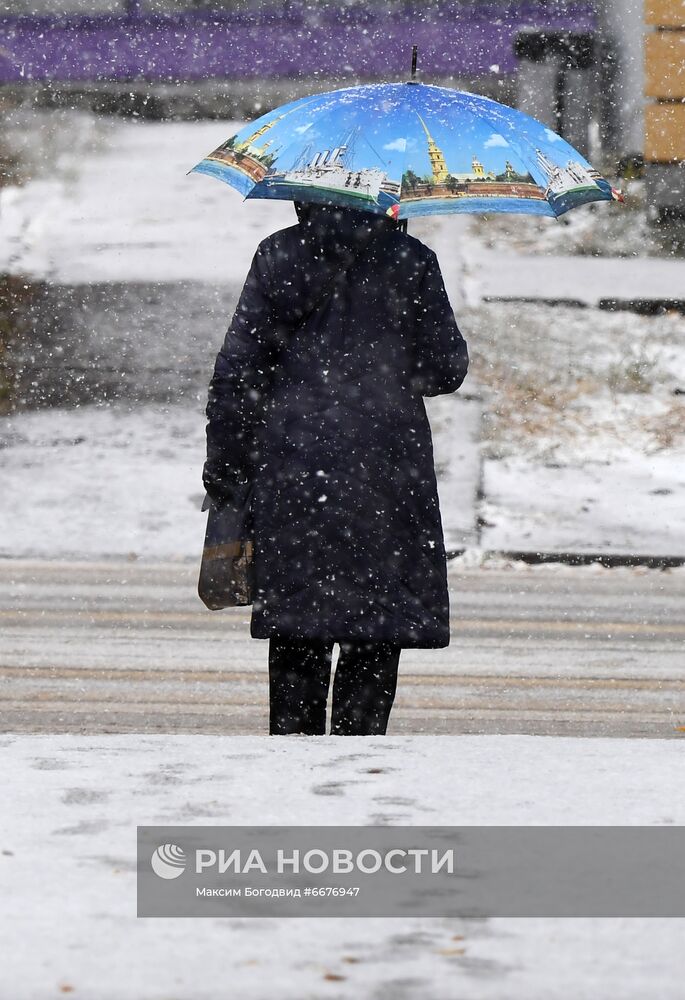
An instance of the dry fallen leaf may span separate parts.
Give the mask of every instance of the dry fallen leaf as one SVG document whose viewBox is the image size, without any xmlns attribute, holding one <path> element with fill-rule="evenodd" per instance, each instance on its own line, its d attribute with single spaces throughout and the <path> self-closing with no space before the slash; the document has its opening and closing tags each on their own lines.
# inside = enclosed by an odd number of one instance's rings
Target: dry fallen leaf
<svg viewBox="0 0 685 1000">
<path fill-rule="evenodd" d="M 328 981 L 345 981 L 346 977 L 338 974 L 332 973 L 326 973 L 323 978 Z"/>
<path fill-rule="evenodd" d="M 450 947 L 448 948 L 438 949 L 436 953 L 448 957 L 452 957 L 457 956 L 464 955 L 466 950 L 465 948 L 456 948 Z"/>
</svg>

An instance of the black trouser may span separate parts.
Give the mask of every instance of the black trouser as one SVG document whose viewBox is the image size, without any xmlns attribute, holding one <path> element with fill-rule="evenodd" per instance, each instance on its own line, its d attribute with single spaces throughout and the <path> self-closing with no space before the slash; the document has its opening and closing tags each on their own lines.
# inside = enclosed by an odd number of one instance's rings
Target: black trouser
<svg viewBox="0 0 685 1000">
<path fill-rule="evenodd" d="M 325 735 L 326 706 L 331 674 L 332 641 L 272 638 L 269 645 L 270 735 L 300 734 Z M 398 665 L 401 647 L 388 643 L 354 641 L 340 643 L 340 653 L 334 676 L 331 735 L 381 735 L 385 733 L 396 690 Z"/>
</svg>

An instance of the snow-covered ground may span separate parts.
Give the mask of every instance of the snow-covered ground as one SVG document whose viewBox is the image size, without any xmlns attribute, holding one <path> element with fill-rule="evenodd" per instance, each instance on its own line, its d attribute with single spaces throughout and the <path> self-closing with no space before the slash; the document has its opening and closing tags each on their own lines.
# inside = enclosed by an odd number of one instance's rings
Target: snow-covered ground
<svg viewBox="0 0 685 1000">
<path fill-rule="evenodd" d="M 201 549 L 206 515 L 199 513 L 204 494 L 200 477 L 204 444 L 204 420 L 200 407 L 193 409 L 187 406 L 128 408 L 91 406 L 73 410 L 61 409 L 22 413 L 5 418 L 1 428 L 3 483 L 0 511 L 0 556 L 46 556 L 54 558 L 81 553 L 81 557 L 116 556 L 177 559 L 197 557 Z"/>
<path fill-rule="evenodd" d="M 53 409 L 19 413 L 0 419 L 0 460 L 2 464 L 2 497 L 0 503 L 0 557 L 94 558 L 119 556 L 148 559 L 198 559 L 207 517 L 199 512 L 204 495 L 201 476 L 205 443 L 203 406 L 186 404 L 165 406 L 87 406 L 74 409 Z M 437 400 L 431 409 L 435 434 L 435 455 L 443 513 L 445 541 L 449 550 L 475 544 L 474 506 L 479 474 L 478 447 L 479 408 L 476 403 Z"/>
<path fill-rule="evenodd" d="M 464 304 L 461 322 L 473 351 L 472 376 L 480 383 L 484 396 L 481 546 L 487 549 L 631 553 L 685 556 L 685 317 L 674 311 L 647 317 L 625 311 L 609 312 L 596 308 L 601 300 L 678 299 L 685 297 L 685 260 L 673 253 L 670 234 L 649 226 L 641 181 L 626 185 L 627 206 L 594 205 L 569 213 L 556 222 L 537 218 L 497 216 L 470 218 L 468 255 L 462 248 L 459 263 Z M 579 306 L 545 305 L 545 300 L 567 300 Z M 538 298 L 541 304 L 514 301 Z"/>
<path fill-rule="evenodd" d="M 492 550 L 623 553 L 685 556 L 685 316 L 675 311 L 653 316 L 595 308 L 601 299 L 682 298 L 685 294 L 685 260 L 638 257 L 628 237 L 631 231 L 625 218 L 616 223 L 617 206 L 597 206 L 572 213 L 568 224 L 537 219 L 473 218 L 455 257 L 442 257 L 443 267 L 461 287 L 460 324 L 470 346 L 472 361 L 470 377 L 483 395 L 481 546 Z M 584 256 L 581 234 L 604 254 L 624 251 L 627 256 Z M 644 213 L 626 213 L 640 233 L 645 229 Z M 641 253 L 660 249 L 643 238 Z M 618 232 L 626 237 L 623 244 L 611 241 Z M 551 305 L 556 298 L 579 305 Z M 447 223 L 438 219 L 438 238 Z"/>
<path fill-rule="evenodd" d="M 10 137 L 32 135 L 44 146 L 25 151 L 30 179 L 24 186 L 0 188 L 0 270 L 66 283 L 159 281 L 165 283 L 187 280 L 221 284 L 229 280 L 243 280 L 258 241 L 273 231 L 297 221 L 291 203 L 253 203 L 241 209 L 241 199 L 223 186 L 200 175 L 185 176 L 195 163 L 239 127 L 239 123 L 217 121 L 161 123 L 93 116 L 81 113 L 39 113 L 33 117 L 22 111 Z"/>
<path fill-rule="evenodd" d="M 620 178 L 617 182 L 625 197 L 625 204 L 619 208 L 601 203 L 594 203 L 580 210 L 566 213 L 553 224 L 545 217 L 495 215 L 483 216 L 473 220 L 472 232 L 485 247 L 509 252 L 571 255 L 600 258 L 605 257 L 682 259 L 684 255 L 682 227 L 655 226 L 650 223 L 650 209 L 646 202 L 645 180 Z"/>
<path fill-rule="evenodd" d="M 467 312 L 467 327 L 472 325 L 473 373 L 483 388 L 485 416 L 482 427 L 483 489 L 481 545 L 489 549 L 606 552 L 685 555 L 685 397 L 677 394 L 685 388 L 685 317 L 675 314 L 651 318 L 624 313 L 524 304 L 490 303 Z"/>
<path fill-rule="evenodd" d="M 45 1000 L 68 993 L 93 1000 L 214 1000 L 218 997 L 265 998 L 364 998 L 502 1000 L 618 998 L 632 1000 L 680 995 L 685 969 L 682 944 L 684 919 L 459 920 L 415 918 L 141 920 L 135 917 L 135 825 L 343 825 L 368 824 L 511 825 L 684 824 L 685 759 L 677 743 L 662 741 L 584 740 L 508 737 L 316 738 L 4 736 L 0 739 L 2 800 L 11 807 L 2 832 L 0 868 L 4 900 L 21 900 L 3 929 L 3 990 L 13 1000 Z"/>
<path fill-rule="evenodd" d="M 260 920 L 147 921 L 135 919 L 135 825 L 150 823 L 684 824 L 682 751 L 676 741 L 492 737 L 406 737 L 360 740 L 153 736 L 4 736 L 0 737 L 0 792 L 6 807 L 0 846 L 0 880 L 7 918 L 3 926 L 2 994 L 17 1000 L 40 1000 L 70 994 L 96 1000 L 173 1000 L 355 997 L 442 1000 L 460 996 L 485 1000 L 677 997 L 685 975 L 681 944 L 683 920 Z M 481 470 L 473 440 L 480 428 L 480 403 L 437 400 L 431 411 L 448 543 L 501 547 L 685 553 L 682 446 L 683 320 L 481 302 L 498 280 L 512 288 L 506 253 L 560 253 L 613 244 L 592 222 L 616 206 L 574 213 L 572 240 L 561 225 L 533 220 L 500 220 L 486 233 L 480 220 L 418 221 L 412 230 L 436 248 L 475 363 L 466 389 L 484 398 Z M 0 269 L 64 285 L 100 282 L 153 283 L 239 287 L 258 239 L 294 218 L 291 205 L 245 204 L 221 184 L 184 172 L 232 131 L 229 123 L 144 123 L 61 113 L 8 121 L 5 138 L 21 152 L 25 186 L 0 190 Z M 201 537 L 202 392 L 198 388 L 162 404 L 117 404 L 16 413 L 1 419 L 0 555 L 197 559 Z M 619 239 L 630 254 L 645 242 L 644 216 L 632 230 L 625 215 Z M 588 262 L 566 259 L 568 280 L 583 287 Z M 166 329 L 150 329 L 149 350 L 156 352 Z M 226 322 L 216 313 L 216 347 Z M 486 499 L 474 503 L 480 476 Z M 482 558 L 475 548 L 463 562 Z"/>
<path fill-rule="evenodd" d="M 685 294 L 685 260 L 640 257 L 572 256 L 560 254 L 543 254 L 534 246 L 529 246 L 525 252 L 517 252 L 513 247 L 490 249 L 481 244 L 472 232 L 473 241 L 465 276 L 466 284 L 472 299 L 491 299 L 571 301 L 586 306 L 597 306 L 607 299 L 621 302 L 682 299 Z"/>
</svg>

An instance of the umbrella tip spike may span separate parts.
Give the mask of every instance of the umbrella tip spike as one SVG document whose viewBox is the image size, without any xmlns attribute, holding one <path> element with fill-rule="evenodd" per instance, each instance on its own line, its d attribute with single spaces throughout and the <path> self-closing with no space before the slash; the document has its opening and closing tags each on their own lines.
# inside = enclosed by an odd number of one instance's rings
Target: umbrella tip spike
<svg viewBox="0 0 685 1000">
<path fill-rule="evenodd" d="M 411 82 L 416 82 L 417 63 L 418 55 L 418 47 L 415 43 L 412 47 L 411 72 Z"/>
</svg>

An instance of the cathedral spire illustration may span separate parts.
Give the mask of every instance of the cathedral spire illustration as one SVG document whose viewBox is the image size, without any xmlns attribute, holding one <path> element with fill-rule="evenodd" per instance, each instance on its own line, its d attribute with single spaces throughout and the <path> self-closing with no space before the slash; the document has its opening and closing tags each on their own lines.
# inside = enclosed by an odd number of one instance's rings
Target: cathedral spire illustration
<svg viewBox="0 0 685 1000">
<path fill-rule="evenodd" d="M 426 134 L 428 143 L 428 153 L 431 165 L 433 181 L 436 185 L 444 183 L 449 175 L 443 152 L 436 144 L 421 116 L 416 113 Z"/>
<path fill-rule="evenodd" d="M 269 140 L 260 146 L 257 144 L 257 140 L 266 134 L 269 130 L 287 115 L 281 114 L 266 123 L 240 143 L 236 144 L 235 148 L 239 151 L 248 152 L 256 157 L 265 156 L 272 144 L 273 140 Z"/>
</svg>

